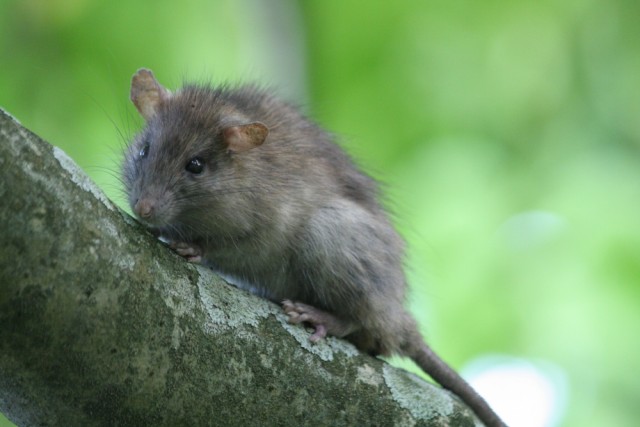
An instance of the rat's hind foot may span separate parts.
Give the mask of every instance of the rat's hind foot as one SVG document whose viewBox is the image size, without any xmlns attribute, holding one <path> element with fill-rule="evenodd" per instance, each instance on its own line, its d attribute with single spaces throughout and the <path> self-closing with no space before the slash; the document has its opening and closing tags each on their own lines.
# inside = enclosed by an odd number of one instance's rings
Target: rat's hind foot
<svg viewBox="0 0 640 427">
<path fill-rule="evenodd" d="M 329 313 L 303 303 L 284 300 L 282 303 L 283 310 L 289 317 L 289 323 L 297 324 L 300 323 L 309 323 L 314 329 L 314 333 L 308 338 L 311 342 L 316 343 L 328 335 L 339 337 L 344 337 L 352 332 L 356 329 L 352 323 L 341 319 Z"/>
<path fill-rule="evenodd" d="M 177 242 L 173 241 L 169 243 L 169 247 L 175 251 L 179 255 L 185 258 L 188 262 L 195 263 L 200 263 L 202 259 L 202 251 L 200 247 L 194 244 L 190 243 L 182 242 Z"/>
</svg>

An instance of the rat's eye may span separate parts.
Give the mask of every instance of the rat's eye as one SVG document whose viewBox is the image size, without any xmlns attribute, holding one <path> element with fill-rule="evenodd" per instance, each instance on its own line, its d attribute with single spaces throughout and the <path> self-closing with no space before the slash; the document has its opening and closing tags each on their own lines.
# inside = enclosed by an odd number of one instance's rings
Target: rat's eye
<svg viewBox="0 0 640 427">
<path fill-rule="evenodd" d="M 141 149 L 139 152 L 139 157 L 142 158 L 146 157 L 148 153 L 149 149 L 149 145 L 150 144 L 146 143 L 145 144 Z"/>
<path fill-rule="evenodd" d="M 205 163 L 203 159 L 200 157 L 195 157 L 188 161 L 185 168 L 186 170 L 187 171 L 193 174 L 199 174 L 203 171 Z"/>
</svg>

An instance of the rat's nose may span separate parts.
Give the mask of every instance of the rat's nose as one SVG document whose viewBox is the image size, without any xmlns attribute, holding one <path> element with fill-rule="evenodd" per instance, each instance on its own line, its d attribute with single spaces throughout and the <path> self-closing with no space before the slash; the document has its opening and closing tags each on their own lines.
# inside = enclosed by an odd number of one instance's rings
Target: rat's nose
<svg viewBox="0 0 640 427">
<path fill-rule="evenodd" d="M 136 203 L 134 207 L 134 211 L 140 218 L 149 219 L 153 215 L 154 207 L 153 203 L 148 199 L 139 199 Z"/>
</svg>

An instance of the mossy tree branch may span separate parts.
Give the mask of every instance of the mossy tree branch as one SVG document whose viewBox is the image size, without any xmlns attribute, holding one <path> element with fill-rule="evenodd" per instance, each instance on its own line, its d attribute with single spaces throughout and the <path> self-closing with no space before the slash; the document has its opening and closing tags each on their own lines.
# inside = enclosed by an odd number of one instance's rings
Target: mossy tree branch
<svg viewBox="0 0 640 427">
<path fill-rule="evenodd" d="M 309 344 L 305 329 L 289 325 L 277 306 L 231 286 L 211 272 L 184 262 L 141 228 L 134 220 L 114 206 L 64 153 L 34 135 L 0 109 L 0 324 L 0 411 L 20 426 L 56 425 L 75 426 L 110 425 L 239 425 L 385 425 L 476 425 L 472 413 L 448 393 L 370 356 L 359 354 L 349 343 L 331 338 L 315 346 Z"/>
</svg>

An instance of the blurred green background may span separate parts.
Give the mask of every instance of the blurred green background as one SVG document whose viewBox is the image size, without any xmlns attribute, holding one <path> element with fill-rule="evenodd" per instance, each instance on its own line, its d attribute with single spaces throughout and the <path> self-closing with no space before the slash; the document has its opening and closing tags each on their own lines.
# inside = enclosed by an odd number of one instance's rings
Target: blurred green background
<svg viewBox="0 0 640 427">
<path fill-rule="evenodd" d="M 341 137 L 341 143 L 369 173 L 385 182 L 388 204 L 409 244 L 410 305 L 434 348 L 457 369 L 490 355 L 501 355 L 489 365 L 513 358 L 537 366 L 551 383 L 554 416 L 538 425 L 514 416 L 512 425 L 636 426 L 640 417 L 640 25 L 640 2 L 628 0 L 390 2 L 250 0 L 232 1 L 193 1 L 1 0 L 0 5 L 0 105 L 43 138 L 65 150 L 115 201 L 125 207 L 118 179 L 121 148 L 142 123 L 128 100 L 129 78 L 138 67 L 150 67 L 167 87 L 175 88 L 185 80 L 220 82 L 257 81 L 270 86 Z M 517 378 L 504 388 L 513 399 L 535 411 L 540 402 Z M 0 415 L 0 426 L 13 425 Z"/>
</svg>

